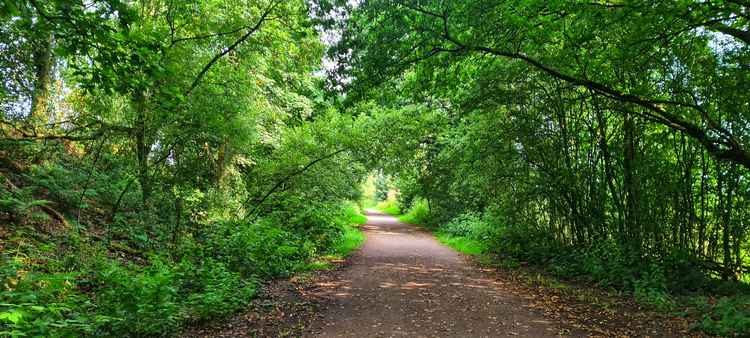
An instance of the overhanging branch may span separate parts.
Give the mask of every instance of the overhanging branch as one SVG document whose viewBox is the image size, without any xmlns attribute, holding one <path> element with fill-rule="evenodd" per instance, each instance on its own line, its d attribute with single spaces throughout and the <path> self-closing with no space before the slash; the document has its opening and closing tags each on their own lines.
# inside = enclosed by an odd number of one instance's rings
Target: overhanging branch
<svg viewBox="0 0 750 338">
<path fill-rule="evenodd" d="M 250 211 L 246 216 L 247 217 L 254 214 L 264 202 L 286 182 L 292 178 L 305 172 L 311 167 L 317 163 L 330 158 L 347 150 L 345 149 L 340 149 L 336 151 L 325 155 L 310 162 L 302 168 L 291 173 L 286 176 L 276 183 L 270 190 L 266 192 L 256 205 Z M 249 197 L 243 204 L 243 205 L 249 202 Z"/>
<path fill-rule="evenodd" d="M 202 69 L 196 77 L 189 88 L 186 92 L 185 97 L 189 94 L 198 86 L 205 75 L 216 62 L 224 56 L 235 49 L 261 28 L 262 24 L 266 21 L 273 10 L 282 1 L 275 1 L 265 10 L 255 25 L 249 28 L 248 31 L 237 40 L 229 46 L 225 48 L 211 59 Z"/>
</svg>

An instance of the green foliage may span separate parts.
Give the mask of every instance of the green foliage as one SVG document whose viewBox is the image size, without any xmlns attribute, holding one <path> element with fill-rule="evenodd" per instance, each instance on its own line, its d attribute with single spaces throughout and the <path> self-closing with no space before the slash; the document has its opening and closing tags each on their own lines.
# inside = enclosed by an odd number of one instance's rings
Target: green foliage
<svg viewBox="0 0 750 338">
<path fill-rule="evenodd" d="M 437 239 L 442 243 L 466 255 L 477 256 L 488 252 L 488 248 L 486 243 L 479 240 L 467 237 L 453 235 L 448 233 L 438 232 L 436 235 Z"/>
<path fill-rule="evenodd" d="M 342 217 L 347 220 L 351 224 L 356 226 L 364 224 L 367 222 L 367 217 L 362 214 L 360 209 L 358 205 L 350 202 L 345 204 L 342 211 L 343 215 Z"/>
<path fill-rule="evenodd" d="M 567 1 L 488 2 L 484 1 L 425 1 L 406 3 L 378 0 L 355 4 L 321 0 L 320 9 L 347 13 L 344 23 L 333 15 L 327 24 L 341 31 L 341 38 L 330 50 L 332 58 L 341 62 L 331 80 L 346 91 L 345 105 L 364 116 L 373 131 L 373 153 L 385 158 L 378 164 L 400 192 L 400 207 L 410 210 L 417 196 L 430 200 L 429 221 L 450 236 L 479 240 L 500 260 L 543 266 L 557 274 L 631 292 L 638 301 L 666 310 L 683 294 L 747 296 L 748 239 L 750 219 L 750 182 L 746 179 L 750 165 L 748 117 L 748 68 L 742 68 L 750 54 L 747 17 L 714 25 L 707 22 L 746 11 L 747 6 L 725 1 L 709 6 L 691 2 L 626 1 L 613 7 Z"/>
<path fill-rule="evenodd" d="M 454 218 L 449 222 L 439 227 L 439 232 L 458 237 L 464 237 L 475 240 L 487 242 L 491 242 L 497 239 L 497 235 L 498 227 L 483 219 L 483 218 L 479 213 L 469 212 L 460 215 Z"/>
<path fill-rule="evenodd" d="M 288 275 L 308 268 L 317 255 L 324 254 L 343 257 L 360 246 L 364 240 L 364 234 L 352 224 L 363 217 L 354 203 L 345 203 L 334 214 L 331 225 L 315 231 L 316 236 L 306 236 L 303 225 L 288 224 L 286 229 L 279 227 L 274 218 L 264 218 L 252 223 L 242 222 L 220 222 L 205 228 L 193 237 L 183 237 L 174 253 L 177 258 L 154 256 L 149 258 L 145 266 L 126 264 L 107 258 L 101 250 L 89 249 L 82 243 L 77 244 L 81 250 L 76 256 L 92 255 L 84 260 L 69 264 L 50 261 L 46 265 L 76 270 L 76 273 L 40 273 L 24 271 L 30 267 L 23 261 L 15 261 L 9 258 L 2 265 L 2 281 L 6 289 L 0 299 L 0 332 L 12 336 L 29 335 L 80 336 L 85 335 L 108 336 L 170 336 L 179 331 L 186 323 L 213 319 L 228 315 L 242 308 L 254 297 L 259 281 Z M 293 228 L 304 232 L 291 232 Z M 299 220 L 311 220 L 307 216 Z M 319 220 L 330 220 L 325 216 Z"/>
<path fill-rule="evenodd" d="M 93 315 L 87 314 L 92 308 L 90 301 L 75 289 L 75 276 L 71 274 L 48 274 L 32 273 L 22 270 L 22 264 L 4 258 L 0 278 L 4 290 L 0 295 L 0 335 L 12 337 L 25 336 L 50 336 L 73 337 L 85 334 L 93 334 L 97 327 L 111 321 L 111 317 L 99 315 Z"/>
<path fill-rule="evenodd" d="M 28 187 L 12 191 L 8 189 L 3 185 L 0 189 L 0 212 L 10 214 L 17 222 L 22 223 L 28 220 L 32 221 L 36 218 L 46 219 L 46 215 L 39 213 L 35 207 L 46 205 L 49 201 L 34 198 L 32 190 Z"/>
<path fill-rule="evenodd" d="M 262 220 L 256 223 L 217 223 L 210 233 L 204 251 L 213 255 L 223 262 L 227 262 L 227 266 L 233 271 L 237 271 L 244 277 L 258 276 L 264 279 L 289 275 L 302 263 L 313 256 L 315 252 L 315 246 L 312 242 L 303 240 L 301 236 L 280 228 L 270 220 Z"/>
<path fill-rule="evenodd" d="M 390 215 L 397 216 L 401 215 L 401 211 L 399 206 L 397 200 L 393 199 L 386 199 L 386 200 L 379 202 L 376 206 L 377 209 Z"/>
<path fill-rule="evenodd" d="M 165 263 L 156 258 L 153 264 L 140 272 L 133 272 L 117 263 L 111 263 L 98 272 L 96 279 L 98 283 L 97 304 L 100 312 L 110 314 L 115 319 L 100 330 L 104 332 L 127 334 L 138 336 L 164 336 L 173 334 L 177 331 L 183 318 L 180 312 L 178 292 L 174 271 Z"/>
<path fill-rule="evenodd" d="M 746 297 L 722 297 L 710 302 L 704 297 L 699 305 L 700 309 L 704 314 L 701 322 L 698 323 L 698 327 L 711 334 L 723 336 L 745 336 L 750 334 L 750 298 Z"/>
<path fill-rule="evenodd" d="M 667 284 L 667 277 L 661 267 L 657 265 L 651 265 L 646 269 L 642 269 L 640 278 L 634 282 L 634 295 L 636 300 L 642 303 L 651 305 L 660 310 L 665 311 L 671 309 L 674 305 L 674 303 L 667 291 L 666 282 Z"/>
<path fill-rule="evenodd" d="M 345 257 L 355 250 L 361 246 L 365 239 L 365 237 L 361 230 L 354 226 L 346 225 L 344 227 L 344 231 L 343 235 L 340 240 L 336 242 L 329 253 L 336 257 Z"/>
<path fill-rule="evenodd" d="M 390 189 L 388 182 L 387 177 L 380 173 L 376 176 L 375 185 L 375 191 L 374 198 L 376 202 L 382 202 L 388 200 L 388 193 Z"/>
<path fill-rule="evenodd" d="M 0 309 L 0 336 L 105 336 L 130 337 L 174 335 L 189 323 L 226 316 L 244 307 L 255 294 L 259 283 L 293 274 L 326 254 L 346 255 L 365 240 L 360 231 L 349 224 L 367 221 L 348 200 L 360 200 L 358 186 L 368 169 L 361 162 L 366 136 L 359 122 L 335 108 L 319 72 L 324 48 L 307 2 L 266 0 L 235 3 L 220 0 L 174 3 L 103 1 L 92 6 L 78 2 L 51 1 L 36 3 L 12 1 L 0 5 L 14 14 L 0 14 L 0 77 L 8 80 L 0 84 L 0 223 L 13 225 L 0 230 L 0 247 L 3 251 Z"/>
<path fill-rule="evenodd" d="M 5 1 L 0 4 L 0 88 L 0 225 L 0 246 L 4 251 L 0 330 L 7 335 L 119 336 L 162 335 L 177 332 L 186 322 L 223 316 L 245 305 L 260 281 L 288 275 L 309 266 L 322 253 L 346 254 L 362 242 L 361 233 L 348 224 L 366 221 L 348 201 L 377 200 L 379 209 L 414 223 L 437 225 L 442 239 L 466 252 L 487 252 L 511 261 L 544 265 L 559 274 L 633 292 L 639 301 L 668 309 L 678 293 L 745 293 L 750 218 L 748 69 L 747 6 L 734 2 L 713 3 L 633 1 L 611 6 L 564 1 L 421 1 L 413 4 L 381 0 L 361 2 L 289 0 L 168 2 L 108 1 L 90 3 L 52 0 L 41 2 Z M 727 300 L 703 327 L 721 333 L 741 332 L 746 309 Z M 319 76 L 324 48 L 337 66 L 327 83 Z M 341 38 L 326 49 L 319 36 L 320 26 L 334 28 Z M 374 172 L 364 194 L 358 190 L 368 172 Z"/>
<path fill-rule="evenodd" d="M 362 245 L 365 239 L 364 233 L 358 227 L 367 222 L 367 217 L 361 214 L 359 207 L 355 204 L 351 202 L 347 202 L 343 206 L 336 223 L 342 227 L 343 231 L 342 235 L 336 240 L 330 248 L 327 253 L 339 259 L 344 258 Z"/>
<path fill-rule="evenodd" d="M 426 225 L 430 220 L 430 212 L 428 204 L 426 200 L 422 199 L 417 199 L 412 202 L 411 206 L 405 214 L 399 217 L 400 220 L 407 223 L 419 225 Z"/>
<path fill-rule="evenodd" d="M 206 320 L 226 316 L 240 309 L 252 299 L 256 292 L 256 286 L 254 280 L 243 279 L 239 273 L 231 271 L 222 263 L 210 258 L 201 262 L 199 269 L 183 260 L 178 269 L 182 283 L 181 291 L 188 294 L 186 305 L 189 317 L 195 320 Z"/>
</svg>

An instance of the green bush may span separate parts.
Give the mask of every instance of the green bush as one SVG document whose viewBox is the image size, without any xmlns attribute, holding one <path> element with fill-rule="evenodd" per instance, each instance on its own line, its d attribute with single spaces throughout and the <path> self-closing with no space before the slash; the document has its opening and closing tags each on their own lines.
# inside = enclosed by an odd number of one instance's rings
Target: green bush
<svg viewBox="0 0 750 338">
<path fill-rule="evenodd" d="M 219 222 L 199 227 L 181 237 L 167 255 L 146 257 L 137 256 L 152 244 L 154 234 L 143 227 L 122 224 L 126 240 L 111 241 L 109 248 L 117 251 L 108 251 L 104 243 L 87 240 L 73 231 L 58 244 L 27 246 L 35 259 L 11 259 L 5 256 L 0 269 L 0 283 L 5 287 L 0 297 L 0 336 L 60 336 L 65 337 L 98 336 L 135 337 L 146 336 L 168 336 L 176 333 L 189 321 L 204 321 L 225 316 L 245 306 L 255 294 L 259 281 L 288 275 L 306 268 L 317 254 L 331 254 L 342 257 L 358 247 L 365 240 L 362 232 L 351 224 L 366 221 L 354 204 L 309 206 L 289 219 L 282 217 L 283 213 L 271 214 L 252 222 Z M 71 249 L 57 255 L 57 245 L 65 245 Z M 143 235 L 143 245 L 133 241 Z M 112 259 L 113 252 L 119 260 Z M 52 271 L 75 271 L 63 273 Z"/>
<path fill-rule="evenodd" d="M 695 256 L 690 253 L 683 250 L 671 250 L 662 261 L 665 272 L 670 278 L 666 278 L 666 288 L 671 291 L 680 292 L 694 292 L 709 288 L 710 281 L 700 268 L 701 264 Z"/>
<path fill-rule="evenodd" d="M 639 279 L 636 280 L 634 284 L 634 295 L 636 300 L 644 304 L 648 304 L 658 309 L 665 311 L 671 309 L 674 304 L 670 296 L 668 295 L 666 286 L 667 278 L 661 266 L 654 264 L 647 267 L 642 273 Z"/>
<path fill-rule="evenodd" d="M 13 216 L 14 220 L 20 223 L 28 219 L 36 219 L 34 218 L 46 219 L 47 215 L 40 212 L 34 212 L 35 207 L 48 204 L 48 201 L 34 198 L 31 188 L 26 187 L 13 191 L 8 190 L 4 184 L 0 184 L 0 213 L 7 213 Z"/>
<path fill-rule="evenodd" d="M 367 217 L 362 214 L 359 206 L 354 203 L 349 202 L 344 204 L 343 210 L 343 214 L 344 222 L 349 222 L 347 223 L 358 225 L 365 224 L 367 221 Z"/>
<path fill-rule="evenodd" d="M 449 234 L 445 233 L 437 233 L 437 239 L 442 243 L 462 253 L 469 255 L 478 255 L 486 253 L 488 250 L 486 242 L 485 242 L 467 237 L 453 236 Z"/>
<path fill-rule="evenodd" d="M 0 284 L 4 288 L 0 295 L 0 336 L 16 337 L 25 336 L 42 336 L 75 337 L 92 334 L 97 326 L 104 324 L 111 319 L 106 316 L 94 316 L 87 314 L 92 308 L 90 301 L 75 288 L 76 275 L 72 274 L 46 274 L 21 271 L 21 265 L 6 259 L 0 267 Z"/>
<path fill-rule="evenodd" d="M 236 311 L 249 302 L 256 291 L 255 282 L 243 279 L 239 273 L 228 270 L 224 264 L 210 258 L 205 260 L 199 268 L 187 262 L 180 264 L 179 268 L 182 288 L 181 292 L 187 295 L 186 307 L 190 318 L 197 320 L 207 320 L 227 315 Z"/>
<path fill-rule="evenodd" d="M 331 250 L 331 254 L 338 257 L 344 257 L 356 249 L 361 246 L 365 239 L 364 233 L 357 228 L 353 226 L 349 225 L 344 225 L 344 233 L 340 240 L 335 243 Z"/>
<path fill-rule="evenodd" d="M 421 225 L 426 225 L 429 221 L 430 211 L 426 199 L 419 199 L 414 199 L 411 204 L 411 206 L 408 210 L 407 213 L 399 217 L 400 220 L 407 223 Z"/>
<path fill-rule="evenodd" d="M 157 257 L 151 265 L 139 273 L 135 273 L 115 262 L 111 262 L 107 268 L 99 272 L 97 279 L 99 283 L 96 295 L 97 311 L 111 316 L 116 319 L 101 328 L 99 334 L 110 336 L 167 336 L 176 332 L 184 318 L 180 311 L 175 276 L 173 271 Z"/>
<path fill-rule="evenodd" d="M 377 204 L 377 209 L 385 213 L 395 216 L 397 216 L 401 214 L 400 208 L 397 201 L 394 199 L 387 199 Z"/>
<path fill-rule="evenodd" d="M 333 207 L 321 208 L 316 208 L 312 207 L 297 213 L 291 218 L 286 220 L 289 227 L 293 229 L 294 233 L 300 234 L 303 239 L 314 247 L 315 251 L 311 254 L 316 254 L 322 252 L 331 247 L 343 236 L 343 226 L 348 224 L 348 220 L 342 218 L 343 216 L 341 207 L 337 205 Z"/>
<path fill-rule="evenodd" d="M 211 230 L 205 252 L 211 254 L 218 260 L 225 263 L 228 269 L 239 273 L 245 278 L 256 276 L 265 279 L 288 275 L 315 254 L 315 245 L 310 241 L 303 240 L 302 237 L 273 225 L 269 219 L 253 223 L 221 223 Z"/>
<path fill-rule="evenodd" d="M 478 213 L 469 212 L 460 215 L 454 218 L 449 222 L 439 227 L 439 232 L 451 235 L 457 237 L 465 237 L 476 240 L 490 241 L 496 238 L 499 234 L 499 230 L 496 225 L 494 225 L 487 221 Z"/>
<path fill-rule="evenodd" d="M 704 312 L 702 320 L 697 326 L 708 333 L 723 336 L 730 336 L 745 337 L 750 335 L 750 297 L 746 296 L 740 297 L 722 297 L 710 304 L 704 296 L 698 307 Z"/>
</svg>

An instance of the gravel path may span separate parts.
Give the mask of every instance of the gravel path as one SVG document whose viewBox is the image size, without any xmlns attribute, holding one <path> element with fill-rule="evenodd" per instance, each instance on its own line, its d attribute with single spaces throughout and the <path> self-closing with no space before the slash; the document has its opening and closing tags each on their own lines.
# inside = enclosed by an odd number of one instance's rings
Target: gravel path
<svg viewBox="0 0 750 338">
<path fill-rule="evenodd" d="M 368 223 L 362 227 L 368 237 L 363 246 L 351 259 L 350 265 L 337 273 L 331 282 L 319 283 L 316 292 L 335 302 L 321 314 L 322 319 L 313 324 L 312 331 L 316 337 L 500 337 L 505 336 L 550 337 L 569 332 L 525 306 L 528 302 L 504 289 L 502 282 L 468 263 L 464 257 L 439 243 L 433 236 L 411 225 L 400 222 L 394 217 L 374 211 L 367 211 Z"/>
<path fill-rule="evenodd" d="M 247 310 L 229 319 L 205 323 L 188 329 L 181 336 L 218 338 L 241 337 L 502 337 L 510 336 L 531 337 L 583 336 L 604 337 L 703 337 L 702 333 L 692 331 L 689 319 L 646 311 L 627 297 L 611 297 L 595 289 L 553 288 L 531 285 L 518 279 L 512 271 L 479 268 L 453 250 L 440 244 L 431 234 L 379 212 L 367 211 L 368 221 L 362 228 L 368 237 L 363 246 L 346 261 L 337 263 L 337 269 L 317 271 L 292 278 L 268 282 Z"/>
</svg>

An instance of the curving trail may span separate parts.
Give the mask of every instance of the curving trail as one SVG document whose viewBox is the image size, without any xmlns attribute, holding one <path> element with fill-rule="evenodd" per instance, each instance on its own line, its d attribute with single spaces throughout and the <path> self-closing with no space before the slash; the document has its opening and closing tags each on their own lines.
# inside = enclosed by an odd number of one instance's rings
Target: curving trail
<svg viewBox="0 0 750 338">
<path fill-rule="evenodd" d="M 322 318 L 312 324 L 311 336 L 320 337 L 501 337 L 505 336 L 554 337 L 561 333 L 572 334 L 569 330 L 545 319 L 543 315 L 525 307 L 528 302 L 504 289 L 503 282 L 467 262 L 463 256 L 442 245 L 431 235 L 388 215 L 374 211 L 367 211 L 368 223 L 362 227 L 368 237 L 362 248 L 354 254 L 348 267 L 338 272 L 327 282 L 319 282 L 315 293 L 333 301 L 321 314 Z"/>
</svg>

